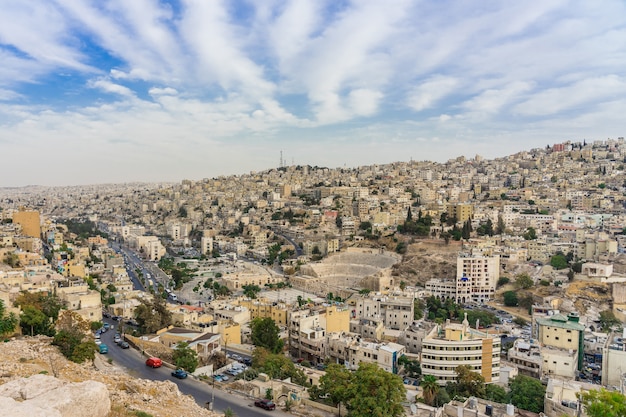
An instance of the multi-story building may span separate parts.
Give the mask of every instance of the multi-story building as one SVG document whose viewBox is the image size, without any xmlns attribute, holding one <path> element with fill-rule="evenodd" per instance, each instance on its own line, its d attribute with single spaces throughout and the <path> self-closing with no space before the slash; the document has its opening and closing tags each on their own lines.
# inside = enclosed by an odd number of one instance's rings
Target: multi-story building
<svg viewBox="0 0 626 417">
<path fill-rule="evenodd" d="M 361 362 L 377 364 L 381 368 L 392 373 L 397 373 L 398 369 L 397 361 L 406 351 L 404 346 L 394 343 L 379 343 L 367 341 L 356 335 L 339 333 L 335 333 L 329 336 L 327 353 L 329 358 L 337 363 L 345 365 L 349 369 L 356 370 Z"/>
<path fill-rule="evenodd" d="M 292 311 L 288 319 L 289 337 L 289 349 L 292 355 L 306 359 L 313 363 L 320 363 L 324 361 L 327 355 L 328 343 L 328 336 L 331 334 L 340 334 L 349 332 L 350 324 L 350 310 L 344 307 L 328 306 L 322 310 L 318 309 L 314 310 L 300 310 Z"/>
<path fill-rule="evenodd" d="M 439 384 L 443 385 L 456 380 L 456 368 L 461 365 L 467 365 L 474 371 L 482 375 L 486 383 L 492 383 L 499 380 L 500 370 L 500 359 L 501 343 L 498 335 L 492 335 L 470 328 L 466 315 L 462 324 L 458 324 L 447 322 L 432 329 L 422 342 L 422 352 L 421 361 L 423 374 L 435 376 Z"/>
<path fill-rule="evenodd" d="M 361 298 L 357 300 L 356 311 L 357 318 L 372 319 L 382 319 L 386 328 L 397 330 L 403 330 L 409 326 L 413 321 L 414 315 L 414 306 L 413 299 L 408 297 L 382 296 L 376 296 L 369 298 Z"/>
<path fill-rule="evenodd" d="M 584 354 L 584 334 L 585 326 L 579 323 L 579 317 L 577 313 L 570 313 L 567 317 L 561 314 L 556 314 L 543 318 L 537 318 L 536 321 L 538 329 L 538 342 L 544 345 L 562 349 L 567 351 L 571 350 L 576 353 L 576 362 L 578 370 L 582 369 Z"/>
<path fill-rule="evenodd" d="M 40 238 L 41 230 L 41 220 L 39 212 L 34 210 L 26 210 L 22 208 L 18 211 L 13 213 L 12 219 L 13 223 L 18 224 L 21 226 L 22 233 L 23 235 L 35 238 Z"/>
<path fill-rule="evenodd" d="M 470 254 L 461 254 L 457 259 L 457 275 L 463 284 L 464 282 L 463 290 L 469 286 L 471 293 L 469 297 L 471 301 L 482 303 L 494 297 L 500 271 L 500 259 L 499 255 L 489 256 L 485 256 Z"/>
<path fill-rule="evenodd" d="M 472 204 L 459 203 L 461 204 L 454 204 L 448 205 L 447 209 L 447 213 L 449 218 L 455 218 L 459 222 L 464 222 L 472 218 L 474 208 Z"/>
<path fill-rule="evenodd" d="M 519 374 L 539 379 L 542 374 L 541 368 L 542 366 L 542 360 L 540 346 L 532 341 L 521 339 L 516 339 L 513 344 L 513 345 L 507 352 L 507 361 L 517 367 Z"/>
</svg>

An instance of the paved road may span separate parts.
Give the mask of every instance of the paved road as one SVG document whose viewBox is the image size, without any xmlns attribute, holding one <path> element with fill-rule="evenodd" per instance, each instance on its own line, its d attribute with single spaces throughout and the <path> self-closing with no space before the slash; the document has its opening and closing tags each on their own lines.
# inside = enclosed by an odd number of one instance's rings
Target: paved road
<svg viewBox="0 0 626 417">
<path fill-rule="evenodd" d="M 145 365 L 145 357 L 138 351 L 132 348 L 128 349 L 122 349 L 113 342 L 113 336 L 116 332 L 118 323 L 114 321 L 106 320 L 116 328 L 101 335 L 101 339 L 109 348 L 109 353 L 102 356 L 104 360 L 112 359 L 113 363 L 124 368 L 131 377 L 155 380 L 169 380 L 177 384 L 181 392 L 192 396 L 200 406 L 204 406 L 212 397 L 212 385 L 195 379 L 191 377 L 183 380 L 179 380 L 171 376 L 172 369 L 165 367 L 153 369 Z M 218 383 L 214 391 L 214 411 L 222 412 L 230 407 L 238 417 L 253 417 L 272 416 L 289 417 L 293 416 L 280 410 L 268 411 L 255 407 L 251 399 L 221 391 Z"/>
</svg>

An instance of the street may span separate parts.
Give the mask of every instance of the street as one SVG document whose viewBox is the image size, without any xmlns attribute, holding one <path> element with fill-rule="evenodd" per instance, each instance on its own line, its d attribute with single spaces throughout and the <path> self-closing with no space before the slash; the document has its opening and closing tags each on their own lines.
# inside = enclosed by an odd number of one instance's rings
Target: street
<svg viewBox="0 0 626 417">
<path fill-rule="evenodd" d="M 169 380 L 177 384 L 183 394 L 191 395 L 199 405 L 203 406 L 214 396 L 213 411 L 223 412 L 228 408 L 232 409 L 237 417 L 254 417 L 269 416 L 291 417 L 293 416 L 280 410 L 268 411 L 254 407 L 254 399 L 228 393 L 219 389 L 219 384 L 215 384 L 215 389 L 212 394 L 213 385 L 209 381 L 205 382 L 191 377 L 181 380 L 175 378 L 171 376 L 172 369 L 167 367 L 151 368 L 145 365 L 146 357 L 133 348 L 127 349 L 122 349 L 113 342 L 113 335 L 117 332 L 119 323 L 113 320 L 105 319 L 109 324 L 116 327 L 101 335 L 101 339 L 109 348 L 109 354 L 101 355 L 103 360 L 112 359 L 114 365 L 124 368 L 129 375 L 136 378 L 155 380 Z"/>
</svg>

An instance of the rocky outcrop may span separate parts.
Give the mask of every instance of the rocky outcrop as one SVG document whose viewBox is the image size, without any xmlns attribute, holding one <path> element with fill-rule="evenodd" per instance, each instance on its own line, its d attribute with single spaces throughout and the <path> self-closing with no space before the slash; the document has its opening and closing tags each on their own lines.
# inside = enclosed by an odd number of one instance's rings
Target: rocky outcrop
<svg viewBox="0 0 626 417">
<path fill-rule="evenodd" d="M 4 417 L 20 417 L 24 416 L 33 417 L 39 416 L 54 417 L 105 417 L 109 414 L 111 406 L 108 389 L 105 384 L 95 381 L 86 381 L 78 383 L 65 382 L 51 376 L 40 374 L 29 377 L 17 379 L 0 386 L 0 408 Z"/>
</svg>

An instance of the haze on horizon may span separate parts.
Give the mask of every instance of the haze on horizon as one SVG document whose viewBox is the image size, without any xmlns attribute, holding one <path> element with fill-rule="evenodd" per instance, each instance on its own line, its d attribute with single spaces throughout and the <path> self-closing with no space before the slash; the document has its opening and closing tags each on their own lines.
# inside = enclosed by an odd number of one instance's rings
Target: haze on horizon
<svg viewBox="0 0 626 417">
<path fill-rule="evenodd" d="M 626 111 L 626 2 L 614 0 L 596 2 L 565 0 L 513 3 L 503 0 L 487 2 L 463 1 L 458 2 L 293 0 L 289 1 L 111 0 L 107 2 L 83 0 L 0 0 L 0 186 L 49 185 L 175 181 L 244 173 L 278 166 L 281 149 L 287 163 L 336 167 L 414 160 L 444 161 L 460 155 L 492 158 L 564 141 L 592 140 L 622 137 Z"/>
</svg>

